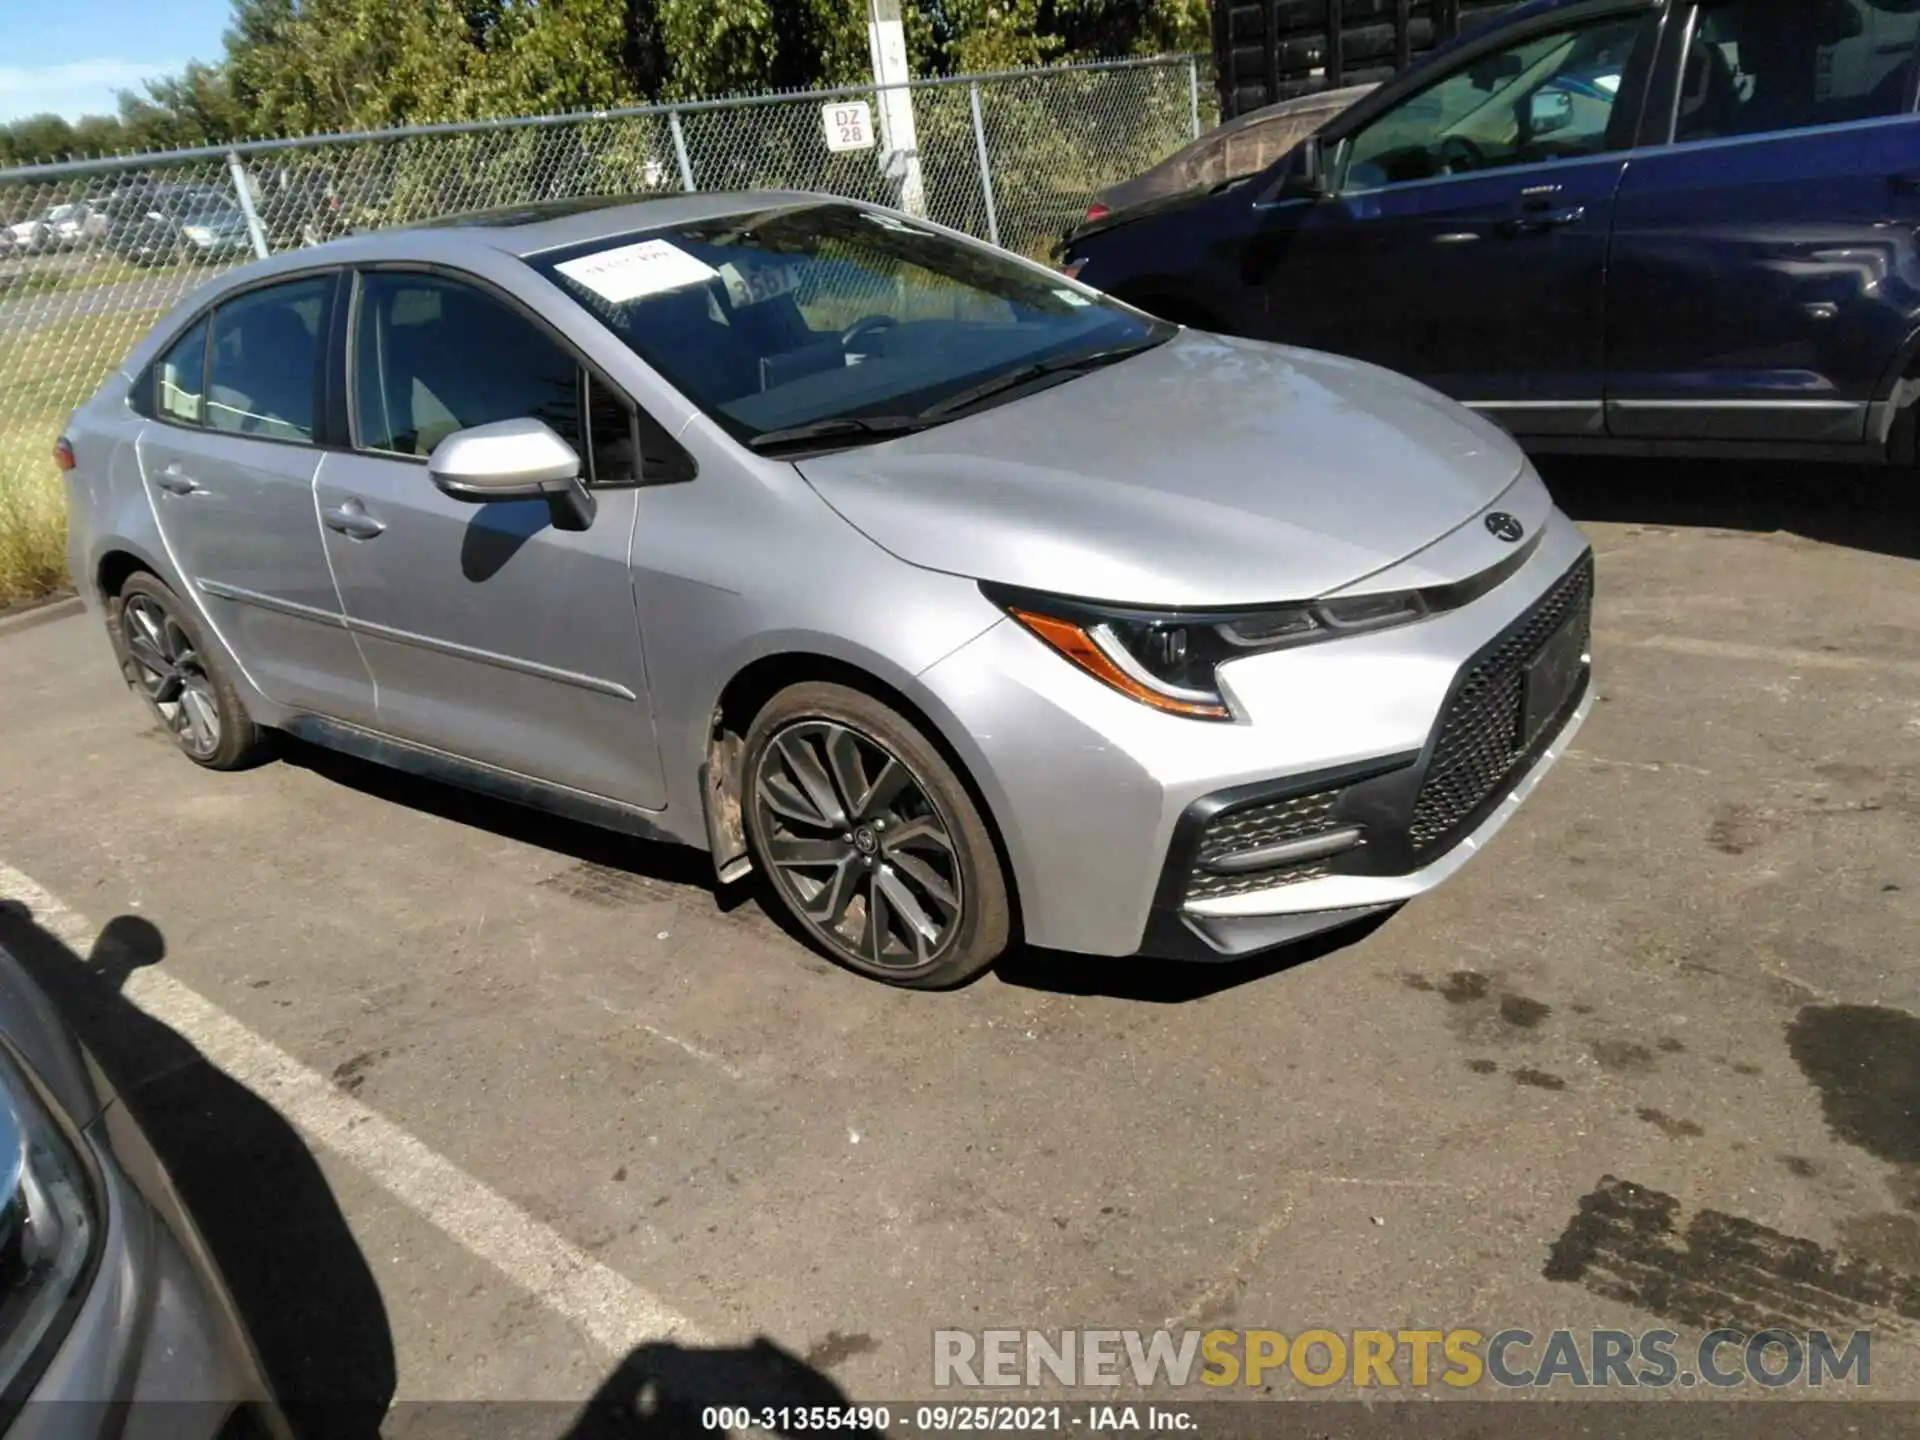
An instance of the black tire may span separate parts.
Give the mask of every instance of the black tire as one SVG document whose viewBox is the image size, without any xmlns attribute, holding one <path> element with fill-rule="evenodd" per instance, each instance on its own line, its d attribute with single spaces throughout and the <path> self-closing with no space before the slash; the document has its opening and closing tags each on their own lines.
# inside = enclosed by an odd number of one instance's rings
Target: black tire
<svg viewBox="0 0 1920 1440">
<path fill-rule="evenodd" d="M 959 986 L 993 965 L 1010 943 L 1011 917 L 1008 883 L 991 835 L 969 791 L 940 752 L 910 721 L 869 695 L 838 684 L 806 681 L 777 693 L 754 718 L 746 736 L 742 781 L 743 810 L 756 862 L 780 905 L 831 960 L 864 975 L 898 986 L 932 990 Z M 802 772 L 827 787 L 826 795 L 810 788 Z"/>
<path fill-rule="evenodd" d="M 134 572 L 108 602 L 108 627 L 124 676 L 183 754 L 204 768 L 226 771 L 246 768 L 266 758 L 270 750 L 263 734 L 248 715 L 198 619 L 170 588 L 150 573 Z"/>
</svg>

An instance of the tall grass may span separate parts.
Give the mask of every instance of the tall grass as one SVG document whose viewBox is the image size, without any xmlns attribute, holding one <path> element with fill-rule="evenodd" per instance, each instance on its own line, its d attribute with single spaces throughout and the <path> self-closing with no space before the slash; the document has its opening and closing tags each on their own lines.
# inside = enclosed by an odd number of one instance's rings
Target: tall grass
<svg viewBox="0 0 1920 1440">
<path fill-rule="evenodd" d="M 73 407 L 94 390 L 162 313 L 155 308 L 70 319 L 33 330 L 0 332 L 0 607 L 54 593 L 66 586 L 66 489 L 51 454 Z"/>
</svg>

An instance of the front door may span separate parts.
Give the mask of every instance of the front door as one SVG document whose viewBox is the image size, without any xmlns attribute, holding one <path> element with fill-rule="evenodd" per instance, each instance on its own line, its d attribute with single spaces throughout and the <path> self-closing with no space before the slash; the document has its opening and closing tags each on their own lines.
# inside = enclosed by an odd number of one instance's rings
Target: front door
<svg viewBox="0 0 1920 1440">
<path fill-rule="evenodd" d="M 1643 4 L 1576 24 L 1537 24 L 1501 43 L 1473 51 L 1333 146 L 1333 195 L 1317 201 L 1284 201 L 1273 208 L 1247 259 L 1262 286 L 1271 337 L 1357 356 L 1415 376 L 1524 433 L 1585 433 L 1602 426 L 1606 264 L 1611 214 L 1638 111 L 1634 100 L 1657 43 L 1658 12 Z"/>
<path fill-rule="evenodd" d="M 1708 440 L 1839 443 L 1864 442 L 1869 406 L 1912 326 L 1914 288 L 1920 275 L 1920 121 L 1912 114 L 1920 7 L 1905 3 L 1784 3 L 1780 0 L 1720 0 L 1697 7 L 1691 19 L 1672 144 L 1637 157 L 1619 196 L 1610 287 L 1609 427 L 1620 436 Z"/>
<path fill-rule="evenodd" d="M 137 443 L 141 468 L 165 543 L 184 583 L 198 594 L 206 615 L 253 683 L 270 698 L 296 708 L 353 720 L 372 719 L 371 681 L 343 617 L 314 510 L 313 481 L 323 453 L 314 444 L 323 345 L 336 278 L 328 273 L 241 292 L 189 328 L 154 365 L 147 405 L 153 417 Z"/>
<path fill-rule="evenodd" d="M 329 454 L 319 469 L 316 501 L 344 606 L 374 679 L 380 731 L 521 775 L 645 809 L 665 804 L 661 768 L 652 726 L 629 554 L 637 507 L 631 410 L 551 335 L 501 298 L 459 278 L 418 272 L 374 271 L 361 274 L 351 346 L 353 452 Z M 597 517 L 585 532 L 557 531 L 544 501 L 468 503 L 450 498 L 431 483 L 426 461 L 441 438 L 473 425 L 526 417 L 544 419 L 596 464 Z"/>
</svg>

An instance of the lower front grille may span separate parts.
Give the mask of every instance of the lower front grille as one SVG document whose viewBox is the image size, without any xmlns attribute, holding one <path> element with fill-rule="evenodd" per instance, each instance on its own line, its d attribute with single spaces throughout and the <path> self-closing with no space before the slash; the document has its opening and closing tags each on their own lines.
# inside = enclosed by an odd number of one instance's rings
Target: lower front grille
<svg viewBox="0 0 1920 1440">
<path fill-rule="evenodd" d="M 1429 768 L 1414 807 L 1408 835 L 1417 856 L 1443 847 L 1474 819 L 1496 791 L 1529 759 L 1529 749 L 1557 730 L 1565 716 L 1555 716 L 1537 738 L 1523 735 L 1526 672 L 1548 641 L 1567 623 L 1576 626 L 1583 651 L 1590 641 L 1594 565 L 1589 554 L 1502 635 L 1464 674 L 1440 723 Z"/>
<path fill-rule="evenodd" d="M 1208 825 L 1201 838 L 1185 891 L 1188 901 L 1242 893 L 1323 876 L 1331 872 L 1325 859 L 1304 860 L 1298 863 L 1239 873 L 1217 873 L 1209 868 L 1211 862 L 1277 844 L 1309 838 L 1341 828 L 1332 816 L 1342 791 L 1332 789 L 1251 806 L 1222 815 Z"/>
</svg>

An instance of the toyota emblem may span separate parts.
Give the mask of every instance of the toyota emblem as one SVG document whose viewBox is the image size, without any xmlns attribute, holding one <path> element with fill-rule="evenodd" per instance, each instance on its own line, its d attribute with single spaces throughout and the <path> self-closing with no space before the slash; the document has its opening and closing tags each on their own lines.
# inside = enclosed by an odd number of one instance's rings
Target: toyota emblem
<svg viewBox="0 0 1920 1440">
<path fill-rule="evenodd" d="M 1506 543 L 1518 543 L 1524 535 L 1524 527 L 1517 518 L 1507 512 L 1490 512 L 1485 518 L 1486 529 L 1496 538 Z"/>
</svg>

